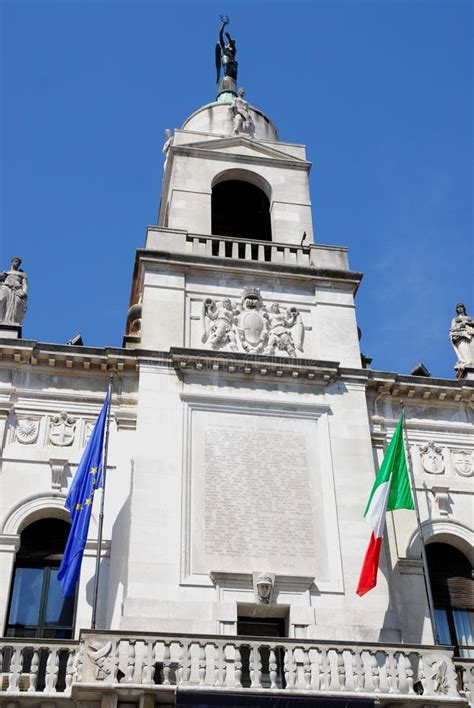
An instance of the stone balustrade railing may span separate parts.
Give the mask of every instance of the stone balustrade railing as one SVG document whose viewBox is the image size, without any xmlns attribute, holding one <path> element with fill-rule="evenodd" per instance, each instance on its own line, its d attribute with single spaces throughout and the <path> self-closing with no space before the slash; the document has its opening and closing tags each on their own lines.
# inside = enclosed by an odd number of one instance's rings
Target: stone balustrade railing
<svg viewBox="0 0 474 708">
<path fill-rule="evenodd" d="M 300 246 L 269 242 L 269 241 L 250 240 L 220 236 L 208 236 L 188 234 L 186 240 L 191 252 L 196 255 L 210 256 L 248 261 L 254 261 L 304 266 L 308 267 L 315 264 L 312 258 L 314 247 L 310 246 Z"/>
<path fill-rule="evenodd" d="M 377 701 L 412 700 L 467 703 L 464 693 L 460 688 L 451 652 L 448 648 L 399 645 L 350 644 L 286 639 L 258 639 L 247 637 L 179 635 L 124 634 L 117 632 L 83 631 L 78 644 L 55 642 L 30 642 L 26 640 L 5 640 L 0 649 L 3 665 L 0 669 L 1 691 L 11 695 L 18 694 L 22 697 L 57 694 L 68 695 L 74 685 L 79 685 L 83 696 L 89 690 L 141 690 L 163 692 L 179 689 L 285 694 L 294 693 L 360 698 L 371 697 Z"/>
<path fill-rule="evenodd" d="M 297 244 L 215 235 L 190 233 L 186 231 L 157 227 L 149 227 L 147 232 L 146 249 L 151 251 L 182 255 L 206 257 L 246 262 L 255 262 L 296 267 L 309 267 L 321 270 L 328 270 L 349 271 L 347 248 L 309 243 Z"/>
<path fill-rule="evenodd" d="M 24 639 L 9 639 L 0 640 L 0 692 L 13 693 L 46 694 L 69 693 L 75 676 L 76 661 L 78 656 L 79 643 L 56 641 L 39 641 Z"/>
</svg>

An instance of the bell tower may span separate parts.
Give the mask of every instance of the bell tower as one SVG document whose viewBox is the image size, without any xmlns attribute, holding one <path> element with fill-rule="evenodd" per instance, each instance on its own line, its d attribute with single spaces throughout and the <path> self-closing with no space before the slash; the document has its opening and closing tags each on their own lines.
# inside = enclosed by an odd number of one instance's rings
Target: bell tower
<svg viewBox="0 0 474 708">
<path fill-rule="evenodd" d="M 362 274 L 350 270 L 346 248 L 314 244 L 308 176 L 311 168 L 304 145 L 282 141 L 273 121 L 237 88 L 236 40 L 222 38 L 225 22 L 219 35 L 217 100 L 194 111 L 179 128 L 168 132 L 158 224 L 148 228 L 145 247 L 137 250 L 125 346 L 136 350 L 139 371 L 138 414 L 130 506 L 131 519 L 122 626 L 133 630 L 236 633 L 238 617 L 250 617 L 258 605 L 260 615 L 284 619 L 290 636 L 333 636 L 334 607 L 350 606 L 355 596 L 344 597 L 345 584 L 355 586 L 359 569 L 351 557 L 364 552 L 367 534 L 359 507 L 352 508 L 349 496 L 338 510 L 337 493 L 350 470 L 368 488 L 373 478 L 373 462 L 354 302 Z M 347 559 L 338 531 L 341 524 L 350 529 L 351 555 Z M 258 578 L 272 578 L 263 610 Z M 368 622 L 380 627 L 384 620 L 375 608 Z M 353 627 L 346 627 L 345 636 L 353 636 Z"/>
</svg>

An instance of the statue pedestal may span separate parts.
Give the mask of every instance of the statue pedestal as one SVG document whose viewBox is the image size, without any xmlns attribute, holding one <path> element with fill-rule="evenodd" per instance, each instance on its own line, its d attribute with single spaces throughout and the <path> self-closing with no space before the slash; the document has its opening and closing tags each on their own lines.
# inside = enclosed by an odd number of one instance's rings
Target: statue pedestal
<svg viewBox="0 0 474 708">
<path fill-rule="evenodd" d="M 233 78 L 228 76 L 224 76 L 219 80 L 216 101 L 226 103 L 231 103 L 234 97 L 237 96 L 237 89 L 236 82 Z"/>
<path fill-rule="evenodd" d="M 467 365 L 463 367 L 460 366 L 456 368 L 456 377 L 459 381 L 461 379 L 470 380 L 474 380 L 474 364 L 470 365 Z"/>
<path fill-rule="evenodd" d="M 0 322 L 0 339 L 22 339 L 22 329 L 21 325 L 17 324 L 13 324 L 5 323 Z"/>
</svg>

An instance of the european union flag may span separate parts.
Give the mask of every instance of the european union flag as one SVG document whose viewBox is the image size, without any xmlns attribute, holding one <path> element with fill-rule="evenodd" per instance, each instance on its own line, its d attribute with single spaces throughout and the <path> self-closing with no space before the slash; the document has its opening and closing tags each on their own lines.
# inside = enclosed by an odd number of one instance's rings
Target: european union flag
<svg viewBox="0 0 474 708">
<path fill-rule="evenodd" d="M 102 470 L 104 442 L 108 408 L 110 402 L 108 393 L 80 462 L 67 497 L 65 504 L 71 515 L 71 527 L 58 574 L 62 593 L 64 597 L 70 596 L 74 591 L 76 582 L 79 576 L 83 554 L 87 539 L 94 494 L 96 489 L 102 486 L 103 468 Z"/>
</svg>

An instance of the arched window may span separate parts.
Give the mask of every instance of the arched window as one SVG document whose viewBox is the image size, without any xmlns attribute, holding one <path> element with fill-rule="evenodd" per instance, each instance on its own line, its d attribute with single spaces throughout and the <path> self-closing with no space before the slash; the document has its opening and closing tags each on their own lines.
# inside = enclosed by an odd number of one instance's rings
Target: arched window
<svg viewBox="0 0 474 708">
<path fill-rule="evenodd" d="M 458 656 L 470 658 L 474 658 L 474 582 L 472 578 L 472 566 L 467 557 L 458 549 L 448 544 L 435 542 L 427 545 L 426 550 L 435 611 L 435 616 L 439 637 L 442 644 L 454 645 Z"/>
<path fill-rule="evenodd" d="M 212 221 L 211 230 L 213 235 L 227 236 L 238 238 L 272 241 L 271 229 L 270 208 L 269 198 L 261 188 L 250 182 L 238 179 L 230 179 L 216 183 L 212 189 Z"/>
<path fill-rule="evenodd" d="M 75 595 L 65 599 L 61 595 L 57 574 L 70 527 L 68 523 L 60 519 L 48 518 L 31 523 L 21 532 L 21 545 L 16 557 L 7 624 L 6 636 L 68 639 L 73 637 L 75 605 Z"/>
</svg>

